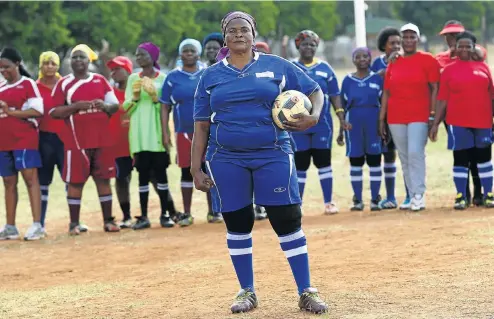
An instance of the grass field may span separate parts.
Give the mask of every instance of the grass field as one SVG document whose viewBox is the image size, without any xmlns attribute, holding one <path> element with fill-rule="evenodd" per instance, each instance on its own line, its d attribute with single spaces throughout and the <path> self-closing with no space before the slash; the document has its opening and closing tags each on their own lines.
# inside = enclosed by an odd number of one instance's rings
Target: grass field
<svg viewBox="0 0 494 319">
<path fill-rule="evenodd" d="M 159 205 L 155 193 L 150 199 L 150 217 L 154 223 L 152 229 L 138 232 L 126 231 L 116 234 L 105 234 L 102 229 L 102 219 L 93 182 L 87 184 L 83 199 L 82 218 L 91 228 L 90 233 L 74 238 L 67 236 L 68 212 L 63 185 L 58 177 L 51 188 L 47 228 L 49 236 L 41 242 L 0 242 L 0 318 L 171 318 L 175 319 L 210 318 L 315 318 L 298 310 L 296 288 L 287 262 L 267 221 L 256 222 L 254 233 L 254 251 L 255 277 L 260 305 L 254 312 L 244 315 L 231 315 L 229 307 L 238 285 L 226 246 L 224 225 L 209 225 L 205 222 L 206 206 L 204 194 L 195 192 L 193 209 L 197 223 L 189 228 L 160 229 L 158 221 Z M 342 147 L 334 146 L 333 159 L 335 200 L 342 212 L 334 217 L 323 216 L 322 197 L 316 171 L 311 167 L 304 202 L 304 228 L 308 241 L 313 283 L 331 305 L 331 312 L 322 318 L 492 318 L 494 312 L 492 279 L 494 275 L 494 211 L 474 208 L 459 213 L 451 209 L 455 193 L 451 177 L 452 155 L 446 149 L 445 133 L 441 131 L 440 141 L 427 146 L 427 210 L 418 214 L 396 211 L 355 213 L 348 211 L 352 195 L 349 178 L 349 166 Z M 30 210 L 25 188 L 21 183 L 17 223 L 24 232 L 30 224 Z M 170 188 L 180 209 L 179 170 L 174 166 L 169 169 Z M 139 215 L 136 177 L 132 186 L 133 215 Z M 369 205 L 368 174 L 365 170 L 365 204 Z M 397 180 L 399 200 L 403 198 L 403 182 L 400 176 Z M 0 219 L 4 222 L 4 198 L 0 202 Z M 114 198 L 114 215 L 121 218 L 116 198 Z"/>
</svg>

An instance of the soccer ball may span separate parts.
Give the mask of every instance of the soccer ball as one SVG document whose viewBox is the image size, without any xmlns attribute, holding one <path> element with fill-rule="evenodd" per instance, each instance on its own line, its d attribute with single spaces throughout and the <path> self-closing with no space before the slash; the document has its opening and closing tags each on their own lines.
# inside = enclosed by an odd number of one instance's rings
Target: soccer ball
<svg viewBox="0 0 494 319">
<path fill-rule="evenodd" d="M 283 92 L 276 98 L 272 108 L 272 116 L 275 123 L 280 129 L 284 129 L 283 124 L 284 121 L 295 122 L 299 120 L 294 118 L 293 119 L 293 115 L 300 114 L 304 114 L 309 115 L 312 109 L 312 104 L 306 95 L 298 91 L 292 90 L 287 91 Z"/>
</svg>

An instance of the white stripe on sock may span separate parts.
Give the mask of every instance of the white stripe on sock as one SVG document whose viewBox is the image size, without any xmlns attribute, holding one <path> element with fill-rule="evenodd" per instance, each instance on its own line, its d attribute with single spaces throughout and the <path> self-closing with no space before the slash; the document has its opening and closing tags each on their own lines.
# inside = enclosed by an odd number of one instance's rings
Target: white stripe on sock
<svg viewBox="0 0 494 319">
<path fill-rule="evenodd" d="M 40 185 L 40 190 L 49 190 L 49 186 L 47 185 Z"/>
<path fill-rule="evenodd" d="M 229 249 L 229 252 L 231 256 L 242 255 L 252 254 L 252 247 L 248 247 L 250 248 L 243 248 L 233 249 Z"/>
<path fill-rule="evenodd" d="M 149 192 L 149 186 L 139 186 L 139 192 Z"/>
<path fill-rule="evenodd" d="M 181 188 L 192 188 L 194 187 L 194 183 L 192 182 L 181 182 Z"/>
<path fill-rule="evenodd" d="M 41 195 L 41 200 L 44 201 L 48 201 L 49 196 L 47 195 Z"/>
<path fill-rule="evenodd" d="M 298 182 L 301 183 L 306 183 L 306 178 L 298 178 Z"/>
<path fill-rule="evenodd" d="M 380 181 L 382 180 L 382 176 L 370 176 L 369 179 L 371 181 Z"/>
<path fill-rule="evenodd" d="M 350 177 L 351 181 L 357 182 L 359 181 L 363 181 L 363 177 L 361 176 L 352 176 Z"/>
<path fill-rule="evenodd" d="M 81 200 L 77 199 L 68 199 L 68 204 L 71 205 L 79 205 L 81 204 Z"/>
<path fill-rule="evenodd" d="M 294 233 L 284 236 L 279 237 L 279 239 L 280 243 L 284 243 L 296 240 L 305 236 L 303 231 L 301 228 L 300 230 Z"/>
<path fill-rule="evenodd" d="M 308 250 L 306 245 L 300 247 L 285 251 L 284 253 L 285 253 L 286 258 L 290 258 L 295 256 L 303 254 L 307 254 Z"/>
<path fill-rule="evenodd" d="M 384 173 L 385 178 L 395 178 L 396 176 L 396 172 L 392 173 Z"/>
<path fill-rule="evenodd" d="M 480 173 L 479 171 L 479 178 L 486 178 L 493 177 L 493 172 L 491 171 L 487 172 Z"/>
<path fill-rule="evenodd" d="M 227 237 L 226 235 L 227 240 L 244 240 L 252 238 L 252 234 L 251 233 L 245 234 L 235 234 L 227 233 Z"/>
<path fill-rule="evenodd" d="M 351 171 L 356 172 L 362 171 L 363 170 L 362 167 L 358 166 L 357 167 L 353 166 L 351 166 Z"/>
<path fill-rule="evenodd" d="M 321 168 L 318 170 L 319 174 L 328 172 L 332 171 L 332 167 L 330 166 L 322 168 Z"/>
<path fill-rule="evenodd" d="M 326 180 L 324 179 L 332 178 L 333 177 L 332 172 L 326 172 L 328 173 L 320 174 L 319 176 L 320 180 Z"/>
<path fill-rule="evenodd" d="M 394 163 L 384 163 L 384 167 L 387 168 L 396 168 L 396 164 Z"/>
<path fill-rule="evenodd" d="M 103 196 L 99 197 L 99 201 L 102 203 L 103 202 L 111 201 L 112 199 L 112 195 L 105 195 L 107 196 Z"/>
<path fill-rule="evenodd" d="M 483 163 L 478 163 L 477 166 L 479 168 L 484 168 L 492 166 L 492 163 L 490 162 L 487 162 Z"/>
<path fill-rule="evenodd" d="M 380 167 L 369 167 L 369 171 L 372 172 L 379 172 L 383 169 Z"/>
<path fill-rule="evenodd" d="M 165 184 L 157 183 L 157 189 L 160 190 L 168 190 L 168 184 Z"/>
<path fill-rule="evenodd" d="M 453 175 L 453 177 L 462 178 L 468 178 L 468 173 L 464 173 L 454 172 Z"/>
</svg>

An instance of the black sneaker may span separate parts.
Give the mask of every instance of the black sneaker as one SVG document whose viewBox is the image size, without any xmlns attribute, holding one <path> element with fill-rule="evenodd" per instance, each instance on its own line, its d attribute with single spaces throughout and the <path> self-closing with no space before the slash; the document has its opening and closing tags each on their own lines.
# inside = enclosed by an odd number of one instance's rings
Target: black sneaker
<svg viewBox="0 0 494 319">
<path fill-rule="evenodd" d="M 173 219 L 170 216 L 166 215 L 161 215 L 160 217 L 160 221 L 161 227 L 166 228 L 170 228 L 174 227 L 175 223 Z"/>
<path fill-rule="evenodd" d="M 257 298 L 255 293 L 249 289 L 241 289 L 239 293 L 237 295 L 234 302 L 231 306 L 231 309 L 232 313 L 244 313 L 248 312 L 252 310 L 258 306 L 258 303 Z"/>
<path fill-rule="evenodd" d="M 379 194 L 376 199 L 372 200 L 371 201 L 370 206 L 370 210 L 373 211 L 380 211 L 381 209 L 380 205 L 379 204 L 382 198 Z"/>
<path fill-rule="evenodd" d="M 147 216 L 140 216 L 136 217 L 137 221 L 135 223 L 132 227 L 133 230 L 139 230 L 144 229 L 152 227 L 151 226 L 150 222 Z"/>
<path fill-rule="evenodd" d="M 185 227 L 189 226 L 193 224 L 194 219 L 190 213 L 184 213 L 178 221 L 178 225 L 182 226 L 180 227 Z"/>
<path fill-rule="evenodd" d="M 475 195 L 473 199 L 473 205 L 477 207 L 485 206 L 484 205 L 484 203 L 483 194 L 478 194 L 480 195 Z"/>
<path fill-rule="evenodd" d="M 351 207 L 351 211 L 363 211 L 364 207 L 364 205 L 362 201 L 356 199 L 356 196 L 354 196 L 353 199 L 353 206 Z"/>
<path fill-rule="evenodd" d="M 321 299 L 316 288 L 308 288 L 300 295 L 299 304 L 299 309 L 307 311 L 316 314 L 326 313 L 329 309 L 328 305 Z"/>
<path fill-rule="evenodd" d="M 456 198 L 455 200 L 454 209 L 457 210 L 463 210 L 467 208 L 468 206 L 467 200 L 466 199 L 463 195 L 462 193 L 458 193 Z"/>
</svg>

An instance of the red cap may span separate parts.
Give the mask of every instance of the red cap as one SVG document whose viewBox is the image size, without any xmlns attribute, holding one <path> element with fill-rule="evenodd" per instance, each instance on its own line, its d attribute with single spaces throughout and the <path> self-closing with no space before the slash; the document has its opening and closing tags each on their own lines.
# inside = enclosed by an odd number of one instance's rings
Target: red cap
<svg viewBox="0 0 494 319">
<path fill-rule="evenodd" d="M 133 70 L 133 66 L 132 61 L 128 58 L 124 56 L 118 56 L 107 62 L 107 67 L 111 70 L 120 67 L 124 69 L 130 74 L 131 74 Z"/>
<path fill-rule="evenodd" d="M 442 35 L 454 33 L 460 33 L 465 31 L 465 29 L 463 25 L 459 24 L 449 24 L 444 27 L 439 34 L 440 35 Z"/>
</svg>

